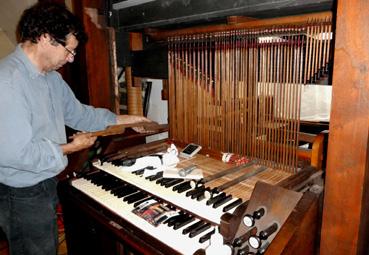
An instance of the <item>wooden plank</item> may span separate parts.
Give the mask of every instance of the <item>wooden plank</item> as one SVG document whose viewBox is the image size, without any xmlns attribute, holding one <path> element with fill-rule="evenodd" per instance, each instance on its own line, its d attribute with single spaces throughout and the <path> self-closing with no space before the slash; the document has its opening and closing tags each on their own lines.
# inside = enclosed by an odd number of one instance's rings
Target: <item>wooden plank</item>
<svg viewBox="0 0 369 255">
<path fill-rule="evenodd" d="M 333 96 L 331 112 L 330 133 L 326 179 L 320 254 L 324 255 L 333 254 L 368 254 L 369 245 L 367 245 L 368 235 L 362 234 L 367 232 L 369 215 L 367 211 L 368 203 L 367 193 L 368 187 L 368 172 L 367 168 L 368 160 L 368 129 L 369 109 L 368 105 L 369 97 L 369 46 L 368 42 L 369 31 L 364 24 L 369 24 L 369 6 L 365 0 L 355 0 L 351 1 L 338 1 L 336 28 L 336 38 L 334 58 L 333 85 Z"/>
<path fill-rule="evenodd" d="M 268 248 L 265 254 L 270 255 L 278 254 L 289 255 L 299 254 L 300 255 L 307 255 L 316 254 L 316 244 L 317 238 L 316 233 L 319 226 L 317 219 L 318 217 L 319 195 L 309 192 L 305 192 L 304 195 L 295 208 L 285 223 L 276 237 Z"/>
<path fill-rule="evenodd" d="M 92 106 L 107 108 L 114 111 L 115 110 L 112 83 L 113 83 L 110 71 L 110 57 L 109 53 L 110 49 L 109 35 L 109 30 L 101 26 L 91 19 L 85 10 L 85 7 L 97 9 L 101 9 L 102 0 L 83 0 L 79 1 L 73 0 L 73 8 L 77 16 L 78 16 L 82 19 L 86 32 L 88 35 L 88 41 L 85 45 L 81 45 L 79 54 L 83 55 L 85 59 L 81 59 L 78 64 L 84 66 L 81 69 L 87 73 L 87 82 L 89 98 L 89 104 L 94 105 Z"/>
<path fill-rule="evenodd" d="M 141 78 L 133 76 L 131 66 L 126 66 L 125 70 L 127 89 L 128 114 L 132 115 L 136 115 L 143 116 L 142 92 L 141 85 Z M 143 46 L 142 37 L 142 33 L 135 33 L 131 32 L 133 33 L 129 33 L 129 47 L 131 51 L 142 50 Z"/>
</svg>

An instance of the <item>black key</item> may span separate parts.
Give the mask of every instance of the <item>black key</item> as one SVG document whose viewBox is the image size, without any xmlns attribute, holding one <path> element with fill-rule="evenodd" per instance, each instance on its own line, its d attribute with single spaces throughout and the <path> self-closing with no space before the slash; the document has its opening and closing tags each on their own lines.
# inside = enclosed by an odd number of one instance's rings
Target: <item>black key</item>
<svg viewBox="0 0 369 255">
<path fill-rule="evenodd" d="M 195 229 L 190 232 L 189 237 L 192 238 L 200 234 L 205 231 L 211 227 L 211 224 L 209 223 L 207 223 Z"/>
<path fill-rule="evenodd" d="M 168 227 L 170 227 L 174 226 L 177 222 L 181 222 L 188 217 L 188 216 L 184 214 L 181 214 L 173 220 L 169 222 L 168 223 Z"/>
<path fill-rule="evenodd" d="M 153 181 L 158 180 L 156 179 L 162 178 L 163 174 L 163 171 L 161 171 L 159 172 L 154 175 L 153 175 L 146 177 L 148 180 Z"/>
<path fill-rule="evenodd" d="M 186 235 L 187 234 L 193 230 L 197 228 L 202 225 L 206 224 L 207 223 L 201 220 L 191 225 L 184 229 L 183 228 L 182 234 Z"/>
<path fill-rule="evenodd" d="M 166 178 L 157 178 L 155 183 L 159 185 L 161 184 L 161 182 Z"/>
<path fill-rule="evenodd" d="M 184 180 L 182 179 L 172 179 L 171 181 L 167 182 L 164 186 L 167 188 L 171 187 L 177 184 L 182 182 Z"/>
<path fill-rule="evenodd" d="M 213 208 L 217 208 L 222 205 L 231 200 L 232 199 L 232 195 L 228 195 L 223 198 L 219 200 L 213 204 Z"/>
<path fill-rule="evenodd" d="M 136 162 L 136 158 L 128 158 L 126 159 L 120 160 L 120 164 L 118 165 L 123 166 L 131 166 L 135 164 Z"/>
<path fill-rule="evenodd" d="M 200 243 L 204 243 L 206 241 L 210 239 L 211 235 L 213 235 L 215 233 L 215 229 L 211 231 L 204 235 L 205 236 L 200 237 L 199 241 Z"/>
<path fill-rule="evenodd" d="M 124 184 L 125 186 L 125 182 L 121 180 L 117 179 L 118 180 L 113 182 L 108 186 L 110 187 L 107 187 L 110 192 L 111 192 L 116 189 L 123 186 Z"/>
<path fill-rule="evenodd" d="M 121 185 L 122 181 L 119 179 L 115 177 L 111 176 L 112 177 L 107 178 L 105 183 L 102 186 L 103 189 L 107 191 L 108 191 L 117 186 Z"/>
<path fill-rule="evenodd" d="M 190 182 L 189 182 L 185 184 L 180 187 L 177 188 L 177 192 L 180 193 L 182 193 L 192 188 Z"/>
<path fill-rule="evenodd" d="M 162 186 L 164 186 L 164 185 L 172 180 L 171 178 L 163 178 L 161 179 L 156 181 L 156 183 Z"/>
<path fill-rule="evenodd" d="M 160 224 L 167 219 L 169 218 L 167 217 L 169 216 L 165 215 L 161 217 L 155 222 L 158 224 Z"/>
<path fill-rule="evenodd" d="M 153 178 L 157 175 L 155 174 L 147 176 L 144 178 L 151 181 L 151 178 Z"/>
<path fill-rule="evenodd" d="M 90 179 L 94 178 L 94 176 L 98 174 L 99 172 L 100 174 L 100 171 L 96 171 L 96 172 L 89 173 L 84 176 L 83 178 L 87 179 L 88 180 L 92 180 Z"/>
<path fill-rule="evenodd" d="M 208 200 L 207 200 L 206 204 L 209 205 L 210 205 L 218 201 L 226 196 L 227 195 L 223 192 L 219 194 L 218 195 L 213 197 Z"/>
<path fill-rule="evenodd" d="M 180 188 L 184 186 L 190 185 L 190 181 L 186 181 L 186 182 L 181 183 L 177 185 L 172 188 L 173 191 L 176 191 Z"/>
<path fill-rule="evenodd" d="M 137 188 L 136 188 L 132 186 L 128 186 L 127 188 L 122 190 L 115 195 L 119 198 L 124 197 L 133 193 L 136 193 L 138 191 Z"/>
<path fill-rule="evenodd" d="M 175 221 L 179 218 L 183 216 L 182 214 L 178 214 L 180 215 L 175 215 L 169 218 L 162 223 L 164 224 L 168 224 L 169 227 L 173 225 L 174 225 Z"/>
<path fill-rule="evenodd" d="M 120 159 L 118 159 L 110 161 L 110 163 L 116 166 L 119 166 L 121 161 Z"/>
<path fill-rule="evenodd" d="M 136 195 L 131 195 L 131 197 L 129 198 L 125 197 L 127 203 L 130 204 L 143 199 L 144 198 L 148 197 L 148 194 L 147 194 L 143 192 L 139 192 L 139 193 L 134 194 Z"/>
<path fill-rule="evenodd" d="M 111 193 L 116 196 L 117 196 L 126 189 L 128 188 L 132 188 L 130 187 L 132 186 L 126 183 L 125 184 L 121 186 L 116 188 L 116 189 L 111 190 L 110 193 Z"/>
<path fill-rule="evenodd" d="M 153 197 L 150 196 L 146 198 L 139 201 L 135 202 L 133 206 L 136 207 L 142 203 L 149 200 L 153 198 Z"/>
<path fill-rule="evenodd" d="M 226 212 L 237 206 L 242 203 L 242 199 L 240 198 L 231 203 L 227 205 L 223 208 L 223 212 Z"/>
<path fill-rule="evenodd" d="M 110 175 L 105 172 L 98 172 L 100 173 L 96 175 L 91 178 L 90 181 L 96 185 L 97 186 L 101 186 L 106 183 L 106 179 L 110 177 L 112 175 Z"/>
<path fill-rule="evenodd" d="M 187 197 L 191 196 L 192 197 L 194 195 L 205 191 L 205 186 L 201 186 L 199 187 L 198 187 L 194 189 L 187 192 L 186 195 Z"/>
<path fill-rule="evenodd" d="M 143 174 L 145 170 L 145 168 L 141 168 L 143 169 L 139 169 L 132 172 L 132 174 L 139 175 L 143 175 Z"/>
<path fill-rule="evenodd" d="M 194 216 L 188 216 L 188 217 L 184 219 L 184 220 L 180 222 L 176 222 L 174 225 L 174 230 L 176 230 L 194 221 L 195 220 Z"/>
<path fill-rule="evenodd" d="M 198 199 L 196 200 L 200 201 L 205 197 L 205 193 L 206 189 L 199 189 L 197 193 L 196 191 L 193 195 L 192 193 L 191 198 L 194 199 Z"/>
<path fill-rule="evenodd" d="M 114 194 L 114 192 L 121 189 L 126 186 L 127 186 L 127 183 L 126 183 L 122 181 L 119 185 L 117 184 L 114 188 L 113 186 L 110 190 L 110 193 Z"/>
<path fill-rule="evenodd" d="M 197 201 L 201 201 L 205 198 L 205 194 L 206 192 L 211 190 L 210 188 L 206 188 L 204 191 L 199 194 L 196 195 L 192 198 L 196 198 Z"/>
<path fill-rule="evenodd" d="M 126 196 L 124 196 L 123 201 L 125 201 L 126 203 L 126 201 L 131 199 L 131 198 L 136 196 L 141 193 L 140 192 L 140 191 L 137 190 L 133 193 L 129 194 Z"/>
<path fill-rule="evenodd" d="M 198 201 L 202 201 L 205 197 L 204 192 L 200 192 L 191 196 L 192 199 L 196 199 Z"/>
</svg>

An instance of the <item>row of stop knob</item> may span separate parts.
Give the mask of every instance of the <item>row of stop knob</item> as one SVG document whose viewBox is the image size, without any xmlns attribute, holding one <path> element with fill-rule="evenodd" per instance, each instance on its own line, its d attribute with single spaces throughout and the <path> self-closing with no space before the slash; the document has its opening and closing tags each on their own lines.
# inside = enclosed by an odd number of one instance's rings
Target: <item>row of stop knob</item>
<svg viewBox="0 0 369 255">
<path fill-rule="evenodd" d="M 262 250 L 266 249 L 266 245 L 263 245 L 263 241 L 269 239 L 267 238 L 278 230 L 279 226 L 277 222 L 274 222 L 271 224 L 266 228 L 260 231 L 258 235 L 254 234 L 251 234 L 248 238 L 248 242 L 250 246 L 251 247 L 257 250 L 259 249 Z M 251 214 L 246 214 L 243 218 L 243 222 L 246 227 L 250 228 L 254 227 L 255 224 L 257 220 L 259 220 L 264 216 L 266 211 L 265 208 L 262 207 L 257 210 L 256 210 Z M 243 242 L 242 238 L 236 238 L 234 241 L 233 246 L 241 246 Z"/>
</svg>

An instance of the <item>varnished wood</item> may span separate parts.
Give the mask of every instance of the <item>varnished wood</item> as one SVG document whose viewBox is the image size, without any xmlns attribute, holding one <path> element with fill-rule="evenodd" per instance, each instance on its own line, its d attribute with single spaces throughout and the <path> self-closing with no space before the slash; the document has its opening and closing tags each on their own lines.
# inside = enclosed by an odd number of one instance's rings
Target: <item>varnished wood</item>
<svg viewBox="0 0 369 255">
<path fill-rule="evenodd" d="M 306 192 L 301 199 L 291 214 L 288 218 L 278 234 L 270 245 L 265 254 L 268 255 L 274 255 L 278 254 L 289 255 L 299 254 L 304 255 L 310 255 L 317 254 L 317 244 L 319 235 L 317 235 L 319 224 L 319 196 L 322 194 L 317 194 L 310 192 Z"/>
<path fill-rule="evenodd" d="M 242 212 L 241 219 L 247 214 L 252 215 L 254 211 L 264 207 L 265 213 L 261 218 L 255 221 L 256 232 L 258 233 L 267 228 L 273 223 L 277 223 L 277 228 L 264 242 L 274 243 L 272 241 L 279 231 L 283 226 L 286 220 L 295 208 L 295 207 L 303 195 L 302 193 L 297 192 L 279 187 L 266 184 L 267 183 L 259 182 L 256 184 L 248 204 L 247 209 Z M 240 224 L 237 228 L 235 236 L 237 238 L 251 229 L 242 224 Z M 269 253 L 272 254 L 281 254 L 279 253 Z"/>
<path fill-rule="evenodd" d="M 81 56 L 79 64 L 83 67 L 80 69 L 87 73 L 87 80 L 81 82 L 87 82 L 89 102 L 88 103 L 96 107 L 100 107 L 107 108 L 113 111 L 115 110 L 113 88 L 113 79 L 110 70 L 110 57 L 109 53 L 110 51 L 109 30 L 92 22 L 91 18 L 85 12 L 84 8 L 93 8 L 98 10 L 103 8 L 101 7 L 102 1 L 100 0 L 73 0 L 73 8 L 77 16 L 79 16 L 83 22 L 85 30 L 88 35 L 88 43 L 80 47 L 78 52 Z"/>
<path fill-rule="evenodd" d="M 159 125 L 158 123 L 152 122 L 138 122 L 140 123 L 128 124 L 122 124 L 109 126 L 105 129 L 100 131 L 88 132 L 93 136 L 97 136 L 95 137 L 104 136 L 108 136 L 122 134 L 124 133 L 126 128 L 142 128 L 143 133 L 149 134 L 150 133 L 158 132 L 163 132 L 168 130 L 168 128 L 167 124 Z"/>
<path fill-rule="evenodd" d="M 368 254 L 369 250 L 367 239 L 369 226 L 368 225 L 368 190 L 369 184 L 368 175 L 368 129 L 369 109 L 368 105 L 369 97 L 369 75 L 368 71 L 369 61 L 369 45 L 366 39 L 369 35 L 369 30 L 362 24 L 369 24 L 369 7 L 366 0 L 354 0 L 352 1 L 337 1 L 337 11 L 336 32 L 334 56 L 333 85 L 329 143 L 324 202 L 322 234 L 320 254 L 324 255 L 333 254 Z"/>
<path fill-rule="evenodd" d="M 213 109 L 209 105 L 210 99 L 204 95 L 203 91 L 196 91 L 192 90 L 189 95 L 193 101 L 190 103 L 194 104 L 199 103 L 197 102 L 202 101 L 202 105 L 204 112 L 204 116 L 210 117 L 210 113 Z M 186 66 L 185 73 L 186 80 L 191 80 L 192 78 L 191 86 L 200 84 L 200 80 L 199 80 L 194 79 L 195 75 L 193 75 L 194 68 L 191 69 L 190 66 Z M 282 47 L 276 47 L 274 54 L 281 56 L 287 56 L 292 54 L 292 51 L 287 51 Z M 222 139 L 215 136 L 209 136 L 209 130 L 204 130 L 200 135 L 210 142 L 216 139 Z M 195 53 L 187 53 L 183 56 L 187 59 L 189 63 L 192 63 L 195 55 Z M 294 77 L 289 74 L 285 71 L 283 79 L 298 80 L 298 77 Z M 209 62 L 205 63 L 201 67 L 201 73 L 206 73 L 208 69 L 206 66 L 212 64 Z M 249 66 L 248 68 L 244 67 L 240 72 L 252 72 L 255 67 Z M 238 93 L 237 91 L 233 91 L 230 87 L 229 90 L 227 90 L 225 95 L 228 96 L 234 93 Z M 270 130 L 268 134 L 274 139 L 277 137 L 275 132 Z M 232 61 L 236 59 L 227 53 L 226 57 L 228 61 Z M 267 80 L 272 78 L 267 78 L 272 75 L 272 72 L 268 72 L 264 74 L 266 79 Z M 273 52 L 270 48 L 267 54 L 269 57 L 273 56 Z M 183 86 L 185 80 L 181 80 L 177 82 L 179 86 Z M 237 130 L 237 122 L 235 125 L 230 127 L 234 130 Z M 206 59 L 205 51 L 202 56 L 201 53 L 199 56 Z M 269 65 L 273 66 L 271 60 L 267 60 Z M 188 134 L 186 130 L 182 130 L 183 134 L 186 135 Z M 207 89 L 211 90 L 211 86 L 207 84 Z M 266 150 L 263 152 L 267 154 L 271 152 Z M 319 42 L 317 46 L 319 52 L 320 47 Z M 211 100 L 215 101 L 220 99 L 215 98 Z M 312 158 L 311 151 L 308 157 Z M 288 157 L 288 154 L 284 154 L 283 157 Z M 215 111 L 218 111 L 217 107 L 214 107 Z M 240 117 L 238 116 L 234 116 L 235 119 Z M 265 85 L 264 89 L 269 89 Z M 246 139 L 242 137 L 240 133 L 240 138 Z M 299 69 L 296 65 L 294 68 Z M 253 26 L 257 26 L 255 22 Z M 252 80 L 252 76 L 248 79 Z M 271 118 L 270 114 L 267 118 Z M 278 23 L 278 20 L 273 21 Z M 216 63 L 217 66 L 221 63 Z M 182 123 L 176 123 L 177 125 Z M 236 139 L 239 137 L 233 137 Z M 300 22 L 296 20 L 297 23 Z M 252 100 L 251 98 L 247 100 Z M 216 74 L 213 75 L 216 77 Z M 200 76 L 197 76 L 199 79 Z M 244 146 L 246 147 L 246 143 Z M 165 35 L 165 33 L 162 34 Z"/>
<path fill-rule="evenodd" d="M 257 20 L 256 18 L 241 16 L 230 16 L 228 17 L 227 18 L 227 24 L 230 25 L 240 23 L 253 21 Z"/>
<path fill-rule="evenodd" d="M 228 213 L 224 214 L 221 219 L 220 232 L 223 236 L 225 242 L 231 242 L 235 237 L 239 225 L 242 224 L 242 216 L 246 210 L 249 204 L 249 200 L 247 200 L 239 206 L 232 214 Z M 275 185 L 286 189 L 295 190 L 299 187 L 301 183 L 307 180 L 312 176 L 315 171 L 316 170 L 310 167 L 307 167 L 298 173 L 285 178 Z"/>
<path fill-rule="evenodd" d="M 177 36 L 168 39 L 169 83 L 169 90 L 173 92 L 169 98 L 170 104 L 170 138 L 186 143 L 192 142 L 200 144 L 206 149 L 235 153 L 258 159 L 262 164 L 289 171 L 295 171 L 298 164 L 296 151 L 299 144 L 299 138 L 305 135 L 298 136 L 300 114 L 301 92 L 303 86 L 304 62 L 313 66 L 322 59 L 321 52 L 315 49 L 321 44 L 320 35 L 321 29 L 329 22 L 328 18 L 307 23 L 298 27 L 288 25 L 264 29 L 244 30 Z M 314 165 L 319 168 L 320 156 L 313 155 Z M 304 44 L 304 37 L 312 38 L 313 44 Z M 252 70 L 245 70 L 245 65 L 252 66 Z M 315 77 L 317 67 L 309 76 Z M 313 27 L 311 34 L 305 34 Z M 265 32 L 272 37 L 265 37 Z M 310 52 L 304 56 L 304 51 Z M 309 158 L 310 154 L 305 153 Z"/>
<path fill-rule="evenodd" d="M 126 80 L 127 94 L 127 102 L 128 114 L 133 115 L 137 115 L 142 116 L 143 114 L 142 93 L 141 82 L 141 78 L 133 76 L 132 69 L 129 65 L 125 69 Z M 131 32 L 133 33 L 129 33 L 129 49 L 132 51 L 143 50 L 142 33 L 135 33 Z"/>
<path fill-rule="evenodd" d="M 306 22 L 312 19 L 319 19 L 327 17 L 333 14 L 330 12 L 323 12 L 319 13 L 313 13 L 302 15 L 265 19 L 253 21 L 239 23 L 230 25 L 218 25 L 198 27 L 194 27 L 182 29 L 165 31 L 166 30 L 148 30 L 148 35 L 154 40 L 165 40 L 169 37 L 187 34 L 197 34 L 213 32 L 217 32 L 234 30 L 238 29 L 253 28 L 270 26 L 288 24 L 301 24 Z"/>
</svg>

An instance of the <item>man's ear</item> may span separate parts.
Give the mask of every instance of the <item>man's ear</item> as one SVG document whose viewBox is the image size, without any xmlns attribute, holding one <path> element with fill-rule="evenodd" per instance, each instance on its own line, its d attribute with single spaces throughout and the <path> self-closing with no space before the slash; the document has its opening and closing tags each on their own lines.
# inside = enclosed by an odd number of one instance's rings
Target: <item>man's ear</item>
<svg viewBox="0 0 369 255">
<path fill-rule="evenodd" d="M 39 42 L 45 44 L 50 44 L 51 42 L 52 46 L 54 42 L 55 43 L 51 36 L 47 33 L 43 34 L 39 37 Z"/>
<path fill-rule="evenodd" d="M 47 34 L 43 34 L 36 40 L 40 43 L 43 43 L 50 40 L 47 39 L 48 35 Z"/>
</svg>

